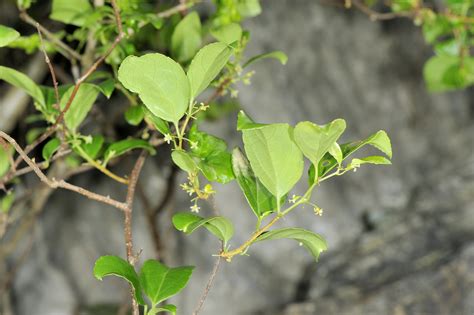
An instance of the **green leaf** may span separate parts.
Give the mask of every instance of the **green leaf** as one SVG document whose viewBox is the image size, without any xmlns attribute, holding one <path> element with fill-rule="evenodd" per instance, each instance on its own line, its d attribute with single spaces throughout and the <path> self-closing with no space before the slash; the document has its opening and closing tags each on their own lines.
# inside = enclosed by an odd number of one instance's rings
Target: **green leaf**
<svg viewBox="0 0 474 315">
<path fill-rule="evenodd" d="M 231 23 L 229 24 L 228 24 L 212 30 L 210 32 L 213 37 L 219 41 L 229 45 L 235 42 L 240 40 L 242 36 L 242 29 L 240 25 L 236 23 Z"/>
<path fill-rule="evenodd" d="M 169 312 L 173 314 L 174 315 L 176 314 L 177 308 L 175 305 L 169 304 L 167 305 L 161 306 L 153 309 L 156 313 L 154 314 L 161 312 Z"/>
<path fill-rule="evenodd" d="M 19 8 L 26 9 L 30 8 L 31 4 L 36 0 L 17 0 L 17 5 Z"/>
<path fill-rule="evenodd" d="M 262 10 L 260 4 L 259 0 L 238 0 L 237 3 L 237 9 L 241 16 L 246 17 L 254 17 L 260 14 Z"/>
<path fill-rule="evenodd" d="M 82 148 L 91 159 L 96 159 L 104 143 L 104 137 L 100 135 L 94 135 L 91 139 L 91 140 L 92 141 L 81 144 Z"/>
<path fill-rule="evenodd" d="M 264 59 L 271 58 L 279 60 L 282 65 L 286 64 L 288 59 L 287 55 L 284 52 L 280 51 L 275 51 L 258 55 L 257 55 L 249 59 L 243 66 L 244 69 L 246 67 L 257 61 Z"/>
<path fill-rule="evenodd" d="M 87 116 L 95 101 L 99 93 L 99 91 L 95 85 L 88 83 L 84 83 L 80 85 L 80 86 L 70 106 L 69 110 L 65 113 L 64 118 L 65 123 L 68 128 L 73 132 L 75 132 L 77 128 L 83 121 Z M 73 92 L 74 87 L 70 87 L 66 92 L 61 98 L 61 102 L 60 106 L 61 110 L 64 110 Z"/>
<path fill-rule="evenodd" d="M 125 120 L 131 125 L 135 126 L 139 125 L 142 121 L 145 115 L 143 109 L 141 105 L 136 105 L 138 106 L 130 106 L 127 110 L 124 115 L 125 116 Z"/>
<path fill-rule="evenodd" d="M 155 305 L 173 296 L 183 289 L 186 286 L 193 271 L 194 267 L 188 266 L 173 268 L 168 267 L 155 260 L 147 260 L 143 265 L 140 272 L 140 283 L 145 293 L 150 299 L 153 305 Z M 173 307 L 170 309 L 164 309 L 167 311 L 171 311 Z"/>
<path fill-rule="evenodd" d="M 0 143 L 0 178 L 6 174 L 9 171 L 10 167 L 10 160 L 11 152 L 11 148 L 8 144 L 7 148 Z"/>
<path fill-rule="evenodd" d="M 89 0 L 53 0 L 52 9 L 51 13 L 50 18 L 57 21 L 78 26 L 82 26 L 85 22 L 88 15 L 92 11 L 92 7 Z"/>
<path fill-rule="evenodd" d="M 343 154 L 343 160 L 347 159 L 351 155 L 364 146 L 369 145 L 374 147 L 379 150 L 385 154 L 390 158 L 392 157 L 392 152 L 391 143 L 389 138 L 385 131 L 381 130 L 369 136 L 366 140 L 347 143 L 340 146 L 341 150 Z M 320 161 L 318 169 L 319 177 L 321 177 L 325 175 L 337 165 L 335 158 L 328 153 Z M 313 172 L 313 175 L 310 174 L 310 182 L 314 182 L 314 168 L 313 165 L 310 169 L 310 173 Z"/>
<path fill-rule="evenodd" d="M 168 122 L 158 117 L 152 113 L 145 107 L 146 108 L 143 108 L 145 116 L 145 121 L 147 121 L 147 123 L 151 125 L 162 134 L 164 135 L 166 134 L 170 134 L 170 131 Z"/>
<path fill-rule="evenodd" d="M 230 240 L 234 233 L 234 229 L 231 221 L 224 217 L 218 216 L 207 218 L 203 218 L 199 216 L 189 213 L 183 213 L 185 212 L 175 214 L 172 219 L 173 224 L 177 230 L 181 231 L 187 234 L 192 234 L 197 228 L 204 227 L 221 240 L 226 244 Z"/>
<path fill-rule="evenodd" d="M 196 53 L 199 49 L 201 45 L 201 24 L 200 19 L 198 13 L 194 11 L 185 16 L 177 25 L 172 35 L 171 40 L 171 50 L 173 58 L 180 62 L 185 62 L 191 60 Z"/>
<path fill-rule="evenodd" d="M 335 158 L 335 159 L 339 165 L 342 163 L 343 158 L 343 154 L 341 149 L 338 143 L 336 142 L 332 145 L 328 151 L 328 152 L 331 156 Z"/>
<path fill-rule="evenodd" d="M 0 197 L 0 213 L 8 213 L 11 209 L 15 200 L 15 195 L 12 191 L 8 191 L 3 197 Z"/>
<path fill-rule="evenodd" d="M 97 87 L 104 96 L 108 99 L 110 99 L 111 96 L 115 89 L 115 80 L 111 78 L 106 80 L 105 80 L 98 84 Z"/>
<path fill-rule="evenodd" d="M 230 57 L 233 51 L 231 47 L 223 43 L 216 42 L 205 46 L 201 49 L 199 51 L 193 59 L 189 67 L 187 74 L 191 87 L 191 93 L 192 99 L 198 95 L 209 86 L 209 85 L 219 73 L 226 64 Z"/>
<path fill-rule="evenodd" d="M 126 261 L 119 257 L 115 256 L 101 256 L 96 262 L 94 268 L 94 275 L 98 280 L 102 280 L 103 277 L 112 275 L 120 277 L 124 279 L 130 283 L 134 289 L 135 298 L 140 305 L 145 305 L 141 292 L 141 287 L 139 278 L 135 271 L 134 267 Z"/>
<path fill-rule="evenodd" d="M 128 89 L 133 92 L 138 93 L 145 106 L 155 115 L 167 121 L 173 122 L 177 124 L 188 108 L 190 100 L 190 90 L 189 81 L 180 65 L 167 56 L 156 53 L 154 54 L 148 54 L 140 57 L 132 56 L 128 56 L 122 63 L 119 69 L 118 74 L 119 81 Z"/>
<path fill-rule="evenodd" d="M 327 245 L 325 240 L 319 235 L 307 230 L 300 228 L 284 228 L 266 232 L 264 233 L 257 238 L 255 242 L 267 240 L 284 239 L 293 239 L 297 241 L 308 250 L 311 254 L 317 261 L 321 252 L 327 250 Z"/>
<path fill-rule="evenodd" d="M 318 165 L 319 162 L 339 138 L 346 128 L 346 122 L 342 119 L 337 119 L 329 123 L 321 126 L 307 121 L 298 123 L 294 131 L 295 142 L 304 154 L 314 165 Z"/>
<path fill-rule="evenodd" d="M 174 150 L 171 155 L 173 162 L 181 169 L 187 172 L 187 173 L 191 173 L 195 172 L 198 168 L 196 163 L 190 155 L 186 152 L 182 150 Z"/>
<path fill-rule="evenodd" d="M 245 150 L 255 175 L 260 179 L 263 184 L 278 200 L 286 194 L 296 183 L 301 177 L 304 165 L 302 153 L 294 141 L 293 136 L 293 128 L 286 123 L 268 125 L 255 129 L 243 129 L 243 139 Z"/>
<path fill-rule="evenodd" d="M 255 176 L 249 162 L 239 148 L 234 148 L 232 155 L 232 163 L 234 175 L 252 210 L 258 218 L 262 218 L 271 213 L 277 209 L 277 203 L 276 199 Z"/>
<path fill-rule="evenodd" d="M 38 85 L 34 82 L 26 75 L 16 70 L 6 67 L 0 66 L 0 80 L 3 80 L 14 86 L 23 90 L 35 100 L 44 110 L 45 106 L 45 101 L 44 96 L 41 90 Z"/>
<path fill-rule="evenodd" d="M 428 89 L 433 92 L 442 92 L 466 87 L 474 83 L 474 58 L 470 57 L 463 58 L 462 63 L 460 57 L 456 56 L 442 55 L 444 56 L 435 56 L 430 58 L 425 64 L 423 72 Z"/>
<path fill-rule="evenodd" d="M 46 143 L 42 150 L 42 156 L 45 161 L 49 161 L 53 155 L 59 148 L 61 143 L 59 139 L 58 138 L 54 138 L 52 139 Z"/>
<path fill-rule="evenodd" d="M 108 164 L 106 163 L 113 158 L 117 157 L 135 149 L 143 149 L 147 150 L 151 154 L 155 154 L 155 150 L 147 141 L 140 139 L 125 139 L 120 141 L 119 141 L 109 145 L 104 154 L 104 164 Z"/>
<path fill-rule="evenodd" d="M 231 154 L 227 150 L 227 145 L 225 141 L 219 138 L 198 130 L 197 125 L 193 125 L 188 134 L 189 139 L 195 146 L 191 145 L 191 151 L 194 157 L 198 158 L 198 167 L 209 181 L 216 181 L 222 183 L 226 183 L 234 179 L 231 161 Z"/>
<path fill-rule="evenodd" d="M 380 156 L 370 156 L 365 158 L 357 159 L 359 158 L 354 158 L 347 167 L 347 169 L 351 169 L 358 168 L 360 165 L 365 164 L 386 165 L 390 165 L 391 161 L 384 157 Z"/>
<path fill-rule="evenodd" d="M 6 46 L 10 43 L 12 42 L 20 36 L 20 32 L 19 34 L 15 29 L 9 27 L 3 26 L 5 25 L 0 25 L 0 47 L 2 47 Z"/>
<path fill-rule="evenodd" d="M 267 126 L 266 124 L 255 123 L 244 111 L 240 111 L 238 114 L 237 125 L 237 130 L 240 131 L 248 129 L 255 129 Z"/>
</svg>

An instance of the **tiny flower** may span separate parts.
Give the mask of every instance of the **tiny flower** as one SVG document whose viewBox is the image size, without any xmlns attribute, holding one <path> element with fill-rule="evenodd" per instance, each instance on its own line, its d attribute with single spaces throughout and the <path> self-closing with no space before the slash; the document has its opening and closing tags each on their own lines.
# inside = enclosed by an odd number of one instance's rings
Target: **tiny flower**
<svg viewBox="0 0 474 315">
<path fill-rule="evenodd" d="M 171 135 L 169 134 L 165 134 L 164 139 L 164 141 L 168 144 L 170 144 L 173 139 Z"/>
<path fill-rule="evenodd" d="M 198 149 L 198 142 L 190 141 L 191 149 L 194 150 Z"/>
<path fill-rule="evenodd" d="M 314 209 L 315 214 L 319 216 L 322 216 L 323 214 L 323 209 L 317 206 L 315 206 Z"/>
<path fill-rule="evenodd" d="M 190 207 L 191 211 L 192 212 L 199 213 L 200 208 L 201 207 L 197 206 L 197 204 L 195 204 Z"/>
<path fill-rule="evenodd" d="M 300 197 L 293 194 L 291 199 L 288 201 L 291 203 L 295 203 L 299 198 Z"/>
</svg>

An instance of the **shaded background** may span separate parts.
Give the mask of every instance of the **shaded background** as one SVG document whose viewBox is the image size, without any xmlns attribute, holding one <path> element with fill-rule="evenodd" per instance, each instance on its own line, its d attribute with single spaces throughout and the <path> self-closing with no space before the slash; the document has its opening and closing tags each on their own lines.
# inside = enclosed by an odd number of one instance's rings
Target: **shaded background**
<svg viewBox="0 0 474 315">
<path fill-rule="evenodd" d="M 252 246 L 249 257 L 236 257 L 232 263 L 224 263 L 201 314 L 279 314 L 283 315 L 336 314 L 390 314 L 399 315 L 474 314 L 474 107 L 471 89 L 454 93 L 428 94 L 423 81 L 421 67 L 433 51 L 424 42 L 419 29 L 408 20 L 372 22 L 363 14 L 309 0 L 262 0 L 263 14 L 245 23 L 252 36 L 248 56 L 272 50 L 284 50 L 290 58 L 286 67 L 271 61 L 259 62 L 251 86 L 241 86 L 238 100 L 243 108 L 258 122 L 297 122 L 306 119 L 322 124 L 339 117 L 347 120 L 348 128 L 342 141 L 364 138 L 379 129 L 386 129 L 392 140 L 394 156 L 392 167 L 363 167 L 359 171 L 324 183 L 316 192 L 315 200 L 324 210 L 323 217 L 316 217 L 310 208 L 299 210 L 282 222 L 281 226 L 299 226 L 313 230 L 326 238 L 330 249 L 316 265 L 304 250 L 291 241 L 275 241 Z M 9 291 L 2 299 L 15 314 L 57 315 L 62 314 L 116 314 L 115 308 L 128 298 L 128 289 L 120 280 L 110 279 L 100 282 L 92 277 L 92 267 L 98 256 L 108 254 L 124 254 L 122 218 L 119 212 L 62 190 L 53 194 L 32 230 L 34 245 L 28 258 L 18 271 Z M 187 196 L 177 186 L 186 179 L 180 174 L 173 185 L 175 192 L 158 220 L 167 264 L 190 264 L 197 266 L 189 286 L 175 299 L 181 314 L 190 314 L 201 293 L 212 267 L 219 244 L 204 231 L 186 237 L 174 231 L 169 224 L 170 213 L 190 207 Z M 254 219 L 236 183 L 218 186 L 216 201 L 203 206 L 205 215 L 210 213 L 213 206 L 234 221 L 237 229 L 232 245 L 241 244 L 254 228 Z M 148 161 L 141 181 L 144 192 L 153 206 L 157 205 L 165 194 L 170 162 L 162 158 Z M 142 200 L 138 200 L 134 214 L 134 242 L 136 248 L 143 248 L 142 261 L 155 255 Z M 206 124 L 206 130 L 229 141 L 232 146 L 240 144 L 240 134 L 235 131 L 236 113 L 231 113 L 227 118 Z M 103 193 L 123 193 L 122 189 L 96 175 L 85 175 L 74 178 L 75 182 Z M 37 80 L 48 76 L 45 68 Z M 11 261 L 3 270 L 12 269 Z"/>
</svg>

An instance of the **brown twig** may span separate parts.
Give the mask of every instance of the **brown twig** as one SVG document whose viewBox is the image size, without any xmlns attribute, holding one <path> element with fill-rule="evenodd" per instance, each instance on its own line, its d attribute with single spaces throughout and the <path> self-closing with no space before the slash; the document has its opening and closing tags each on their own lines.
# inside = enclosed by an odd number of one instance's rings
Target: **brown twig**
<svg viewBox="0 0 474 315">
<path fill-rule="evenodd" d="M 124 217 L 124 232 L 126 249 L 127 259 L 130 264 L 134 265 L 136 259 L 133 252 L 132 224 L 133 201 L 134 201 L 136 187 L 137 185 L 139 176 L 145 161 L 147 155 L 147 151 L 143 150 L 140 155 L 135 164 L 130 176 L 130 180 L 127 191 L 126 203 L 126 207 Z M 132 302 L 133 311 L 133 315 L 139 315 L 139 310 L 138 305 L 134 298 L 133 286 L 131 286 Z"/>
<path fill-rule="evenodd" d="M 62 54 L 64 54 L 66 58 L 70 59 L 74 59 L 80 61 L 82 56 L 73 49 L 59 39 L 52 33 L 47 29 L 40 24 L 33 18 L 24 10 L 20 10 L 20 18 L 27 23 L 39 29 L 47 38 L 49 40 L 58 47 L 63 51 Z"/>
<path fill-rule="evenodd" d="M 206 286 L 197 305 L 192 314 L 193 315 L 198 315 L 202 308 L 207 297 L 208 296 L 213 284 L 215 278 L 218 272 L 219 268 L 222 259 L 219 255 L 217 258 L 210 276 Z"/>
</svg>

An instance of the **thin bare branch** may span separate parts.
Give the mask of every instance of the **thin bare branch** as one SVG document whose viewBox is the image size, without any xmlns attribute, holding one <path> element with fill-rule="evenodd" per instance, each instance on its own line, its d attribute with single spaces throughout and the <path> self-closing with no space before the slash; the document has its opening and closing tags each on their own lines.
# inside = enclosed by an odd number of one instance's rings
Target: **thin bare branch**
<svg viewBox="0 0 474 315">
<path fill-rule="evenodd" d="M 206 286 L 196 307 L 192 314 L 193 315 L 198 315 L 202 308 L 207 297 L 208 296 L 213 284 L 215 278 L 218 272 L 219 268 L 222 259 L 219 255 L 217 258 L 210 276 Z"/>
</svg>

